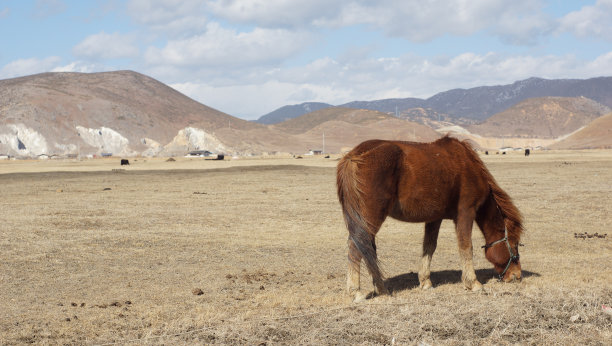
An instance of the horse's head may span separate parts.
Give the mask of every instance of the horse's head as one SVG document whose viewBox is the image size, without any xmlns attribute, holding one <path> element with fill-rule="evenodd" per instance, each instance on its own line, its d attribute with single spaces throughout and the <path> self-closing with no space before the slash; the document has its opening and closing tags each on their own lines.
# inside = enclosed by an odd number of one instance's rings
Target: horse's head
<svg viewBox="0 0 612 346">
<path fill-rule="evenodd" d="M 508 231 L 504 226 L 504 237 L 500 239 L 492 241 L 483 246 L 486 258 L 493 264 L 496 271 L 498 273 L 499 279 L 505 282 L 509 282 L 521 279 L 521 267 L 518 249 L 519 243 L 518 239 L 509 238 Z"/>
</svg>

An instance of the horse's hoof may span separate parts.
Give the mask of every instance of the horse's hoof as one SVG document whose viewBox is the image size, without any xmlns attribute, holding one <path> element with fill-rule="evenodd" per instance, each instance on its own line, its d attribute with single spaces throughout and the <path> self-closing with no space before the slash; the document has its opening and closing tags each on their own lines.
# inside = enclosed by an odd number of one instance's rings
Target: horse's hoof
<svg viewBox="0 0 612 346">
<path fill-rule="evenodd" d="M 464 281 L 464 287 L 465 289 L 470 291 L 475 292 L 482 290 L 483 286 L 478 280 L 475 280 L 470 282 L 468 281 Z"/>
<path fill-rule="evenodd" d="M 421 283 L 420 282 L 420 287 L 422 290 L 426 290 L 434 288 L 430 280 L 429 279 L 425 281 Z"/>
<path fill-rule="evenodd" d="M 356 292 L 354 295 L 353 299 L 353 303 L 360 303 L 366 300 L 367 299 L 367 295 L 361 292 Z"/>
<path fill-rule="evenodd" d="M 478 281 L 475 281 L 472 286 L 471 291 L 473 292 L 477 292 L 482 290 L 483 289 L 483 285 Z"/>
</svg>

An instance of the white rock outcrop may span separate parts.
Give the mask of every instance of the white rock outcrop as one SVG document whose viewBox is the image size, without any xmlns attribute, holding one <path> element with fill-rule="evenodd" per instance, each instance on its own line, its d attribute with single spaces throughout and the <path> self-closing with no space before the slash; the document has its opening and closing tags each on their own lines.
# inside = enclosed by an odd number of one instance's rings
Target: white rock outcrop
<svg viewBox="0 0 612 346">
<path fill-rule="evenodd" d="M 0 127 L 0 145 L 8 151 L 7 153 L 0 153 L 1 154 L 35 157 L 44 154 L 48 154 L 48 146 L 45 137 L 38 132 L 22 124 L 11 124 Z"/>
<path fill-rule="evenodd" d="M 158 155 L 163 149 L 163 146 L 158 142 L 152 139 L 148 138 L 142 138 L 141 140 L 142 144 L 143 144 L 149 147 L 141 153 L 142 156 L 149 157 L 154 157 Z"/>
<path fill-rule="evenodd" d="M 164 147 L 163 153 L 167 155 L 170 154 L 175 154 L 179 152 L 183 154 L 188 151 L 197 150 L 208 150 L 217 153 L 223 153 L 227 151 L 227 149 L 219 139 L 203 130 L 198 128 L 187 127 L 178 132 L 174 139 Z"/>
<path fill-rule="evenodd" d="M 129 140 L 116 131 L 110 128 L 104 127 L 97 129 L 87 128 L 80 126 L 76 126 L 79 135 L 84 142 L 93 147 L 98 148 L 98 153 L 111 153 L 114 155 L 130 155 L 135 154 L 128 148 Z"/>
</svg>

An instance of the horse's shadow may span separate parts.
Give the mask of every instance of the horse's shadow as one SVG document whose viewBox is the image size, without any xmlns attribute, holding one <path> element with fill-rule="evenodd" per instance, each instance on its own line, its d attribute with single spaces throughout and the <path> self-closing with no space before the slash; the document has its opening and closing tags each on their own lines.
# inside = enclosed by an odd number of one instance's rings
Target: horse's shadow
<svg viewBox="0 0 612 346">
<path fill-rule="evenodd" d="M 418 273 L 409 273 L 398 275 L 385 280 L 385 287 L 392 293 L 411 289 L 419 287 Z M 444 271 L 431 272 L 430 279 L 434 287 L 445 284 L 454 284 L 461 283 L 461 270 L 442 270 Z M 480 282 L 486 282 L 492 278 L 497 278 L 496 272 L 492 269 L 479 269 L 475 271 L 477 278 Z M 540 274 L 533 272 L 522 270 L 522 278 L 527 278 L 533 276 L 539 278 Z"/>
</svg>

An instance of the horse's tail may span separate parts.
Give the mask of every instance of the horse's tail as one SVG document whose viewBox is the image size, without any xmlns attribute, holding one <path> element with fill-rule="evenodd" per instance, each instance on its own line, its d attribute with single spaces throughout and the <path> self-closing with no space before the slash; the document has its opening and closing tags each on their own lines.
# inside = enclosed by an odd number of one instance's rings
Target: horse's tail
<svg viewBox="0 0 612 346">
<path fill-rule="evenodd" d="M 364 165 L 364 160 L 362 156 L 349 153 L 340 160 L 337 167 L 337 190 L 340 203 L 342 207 L 344 219 L 349 232 L 349 241 L 353 243 L 362 256 L 370 274 L 375 283 L 382 283 L 384 278 L 381 272 L 374 245 L 375 229 L 367 220 L 367 212 L 364 207 L 364 200 L 363 191 L 364 183 L 359 174 L 360 166 Z"/>
</svg>

